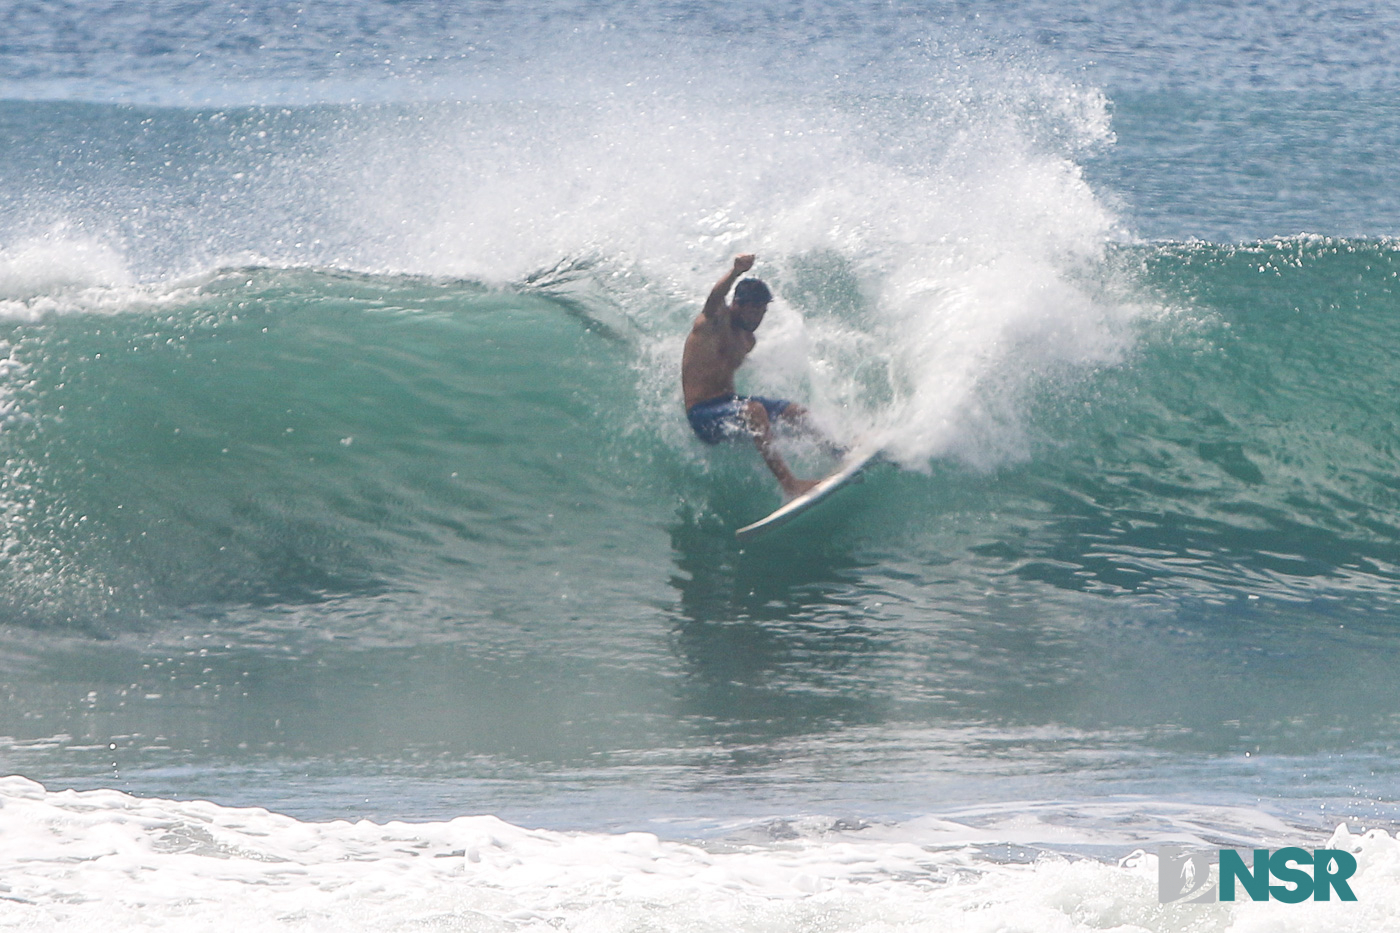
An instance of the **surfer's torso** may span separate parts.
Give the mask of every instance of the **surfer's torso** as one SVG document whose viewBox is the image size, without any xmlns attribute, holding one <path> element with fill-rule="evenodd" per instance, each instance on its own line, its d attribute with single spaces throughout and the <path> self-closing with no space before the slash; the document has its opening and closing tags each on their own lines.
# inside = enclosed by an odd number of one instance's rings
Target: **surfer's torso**
<svg viewBox="0 0 1400 933">
<path fill-rule="evenodd" d="M 755 334 L 740 327 L 734 322 L 730 309 L 726 307 L 715 313 L 702 313 L 696 318 L 685 344 L 682 363 L 682 385 L 686 409 L 700 402 L 735 393 L 735 373 L 755 346 L 756 340 Z"/>
</svg>

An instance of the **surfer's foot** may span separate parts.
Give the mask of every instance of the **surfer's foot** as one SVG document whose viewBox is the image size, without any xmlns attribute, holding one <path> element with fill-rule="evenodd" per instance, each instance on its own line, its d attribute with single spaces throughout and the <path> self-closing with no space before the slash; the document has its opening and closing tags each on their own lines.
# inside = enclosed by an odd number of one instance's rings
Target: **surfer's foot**
<svg viewBox="0 0 1400 933">
<path fill-rule="evenodd" d="M 814 488 L 821 481 L 817 480 L 800 480 L 794 479 L 789 483 L 784 485 L 785 498 L 789 501 L 799 497 Z"/>
</svg>

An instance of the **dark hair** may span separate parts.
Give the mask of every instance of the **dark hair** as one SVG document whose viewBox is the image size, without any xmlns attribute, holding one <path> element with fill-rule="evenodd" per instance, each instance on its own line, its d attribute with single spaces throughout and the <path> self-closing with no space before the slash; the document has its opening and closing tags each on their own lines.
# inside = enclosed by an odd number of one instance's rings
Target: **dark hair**
<svg viewBox="0 0 1400 933">
<path fill-rule="evenodd" d="M 772 295 L 767 285 L 761 280 L 754 278 L 750 278 L 739 281 L 734 291 L 734 303 L 739 304 L 753 305 L 769 303 L 772 299 Z"/>
</svg>

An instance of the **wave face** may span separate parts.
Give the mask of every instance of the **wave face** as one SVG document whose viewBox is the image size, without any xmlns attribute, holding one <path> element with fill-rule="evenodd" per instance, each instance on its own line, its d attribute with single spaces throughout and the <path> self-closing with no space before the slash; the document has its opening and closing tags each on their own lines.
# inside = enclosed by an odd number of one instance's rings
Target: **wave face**
<svg viewBox="0 0 1400 933">
<path fill-rule="evenodd" d="M 207 605 L 263 606 L 377 592 L 409 575 L 430 574 L 429 586 L 475 567 L 503 540 L 522 545 L 548 528 L 550 509 L 596 498 L 608 465 L 597 457 L 599 424 L 589 397 L 614 398 L 630 381 L 616 354 L 552 302 L 493 293 L 479 286 L 301 271 L 249 269 L 227 272 L 115 314 L 76 313 L 15 325 L 9 334 L 8 523 L 14 617 L 80 625 L 106 619 L 118 627 Z"/>
<path fill-rule="evenodd" d="M 1040 552 L 1068 555 L 1070 575 L 1054 574 L 1059 585 L 1103 587 L 1105 592 L 1191 592 L 1228 598 L 1267 596 L 1299 600 L 1361 597 L 1354 607 L 1384 608 L 1393 585 L 1395 424 L 1382 400 L 1394 390 L 1397 371 L 1386 351 L 1393 322 L 1383 310 L 1392 299 L 1398 264 L 1393 243 L 1302 238 L 1241 246 L 1170 246 L 1129 251 L 1144 290 L 1159 296 L 1167 312 L 1146 323 L 1130 363 L 1103 371 L 1079 389 L 1037 407 L 1036 423 L 1048 453 L 1020 472 L 1015 496 L 1027 496 L 1057 521 L 1026 530 Z"/>
<path fill-rule="evenodd" d="M 133 624 L 211 606 L 263 606 L 414 588 L 445 595 L 465 574 L 485 593 L 528 587 L 543 572 L 628 588 L 626 567 L 653 554 L 658 531 L 697 536 L 697 546 L 728 552 L 733 525 L 773 504 L 773 486 L 746 449 L 707 451 L 689 437 L 674 396 L 675 351 L 684 305 L 631 319 L 616 309 L 636 298 L 595 267 L 579 264 L 510 289 L 462 281 L 261 267 L 228 270 L 171 288 L 86 287 L 72 297 L 12 300 L 13 306 L 70 301 L 75 308 L 7 325 L 5 480 L 8 614 L 31 624 Z M 801 254 L 782 263 L 785 290 L 801 299 L 806 321 L 777 320 L 775 343 L 831 347 L 823 367 L 795 373 L 781 353 L 754 361 L 764 391 L 809 389 L 817 415 L 848 437 L 867 415 L 890 430 L 901 467 L 877 474 L 828 541 L 901 563 L 908 552 L 948 554 L 965 584 L 988 577 L 1116 598 L 1336 600 L 1383 609 L 1395 584 L 1394 422 L 1387 413 L 1398 372 L 1385 348 L 1398 256 L 1389 243 L 1304 238 L 1233 247 L 1124 247 L 1105 259 L 1113 289 L 1135 288 L 1136 317 L 1111 329 L 1114 351 L 1073 358 L 1034 332 L 1035 339 L 967 362 L 969 341 L 931 313 L 939 353 L 919 372 L 877 330 L 889 324 L 847 289 L 852 262 L 829 253 Z M 948 356 L 963 360 L 953 375 L 940 370 Z M 974 529 L 948 519 L 977 513 Z M 618 567 L 593 566 L 608 551 Z M 944 407 L 929 411 L 932 386 Z"/>
</svg>

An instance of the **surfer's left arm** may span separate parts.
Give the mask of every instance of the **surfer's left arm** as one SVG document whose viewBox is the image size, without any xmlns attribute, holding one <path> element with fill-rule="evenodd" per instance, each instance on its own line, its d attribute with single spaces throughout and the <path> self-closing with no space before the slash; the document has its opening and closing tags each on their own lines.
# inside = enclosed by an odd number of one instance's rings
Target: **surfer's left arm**
<svg viewBox="0 0 1400 933">
<path fill-rule="evenodd" d="M 755 260 L 755 254 L 741 254 L 735 257 L 731 270 L 717 282 L 706 300 L 702 313 L 708 317 L 714 317 L 725 308 L 729 293 L 734 286 L 738 278 L 753 267 Z"/>
</svg>

